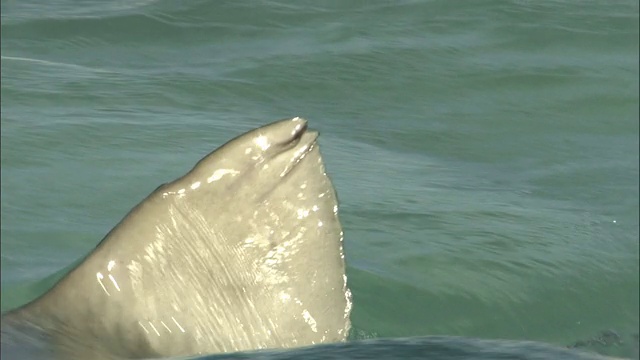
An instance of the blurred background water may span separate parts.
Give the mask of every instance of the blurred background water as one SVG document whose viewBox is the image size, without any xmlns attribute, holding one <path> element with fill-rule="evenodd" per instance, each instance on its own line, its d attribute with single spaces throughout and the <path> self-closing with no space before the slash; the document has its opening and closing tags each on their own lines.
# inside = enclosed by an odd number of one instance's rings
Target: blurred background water
<svg viewBox="0 0 640 360">
<path fill-rule="evenodd" d="M 596 348 L 601 353 L 630 356 L 630 343 L 637 342 L 639 319 L 639 9 L 638 0 L 484 0 L 330 1 L 2 0 L 1 154 L 2 310 L 12 309 L 45 291 L 65 267 L 88 252 L 130 209 L 156 187 L 184 173 L 206 153 L 244 131 L 284 117 L 304 116 L 321 132 L 320 147 L 340 198 L 350 285 L 354 295 L 352 339 L 444 334 L 490 338 L 527 339 L 567 345 L 613 329 L 626 343 Z"/>
</svg>

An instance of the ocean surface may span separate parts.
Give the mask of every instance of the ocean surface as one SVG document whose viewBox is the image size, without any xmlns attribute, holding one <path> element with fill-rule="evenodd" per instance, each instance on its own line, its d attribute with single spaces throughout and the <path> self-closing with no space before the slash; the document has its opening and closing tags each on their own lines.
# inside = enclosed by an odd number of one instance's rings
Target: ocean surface
<svg viewBox="0 0 640 360">
<path fill-rule="evenodd" d="M 46 291 L 68 266 L 91 250 L 126 213 L 156 187 L 185 173 L 202 156 L 243 132 L 281 118 L 303 116 L 320 132 L 320 148 L 340 199 L 341 220 L 344 228 L 348 279 L 354 298 L 352 340 L 437 335 L 540 341 L 562 346 L 578 345 L 603 354 L 630 357 L 637 351 L 639 318 L 639 0 L 494 0 L 334 1 L 1 0 L 1 290 L 3 311 L 19 306 Z M 614 341 L 599 341 L 603 333 L 614 334 Z"/>
</svg>

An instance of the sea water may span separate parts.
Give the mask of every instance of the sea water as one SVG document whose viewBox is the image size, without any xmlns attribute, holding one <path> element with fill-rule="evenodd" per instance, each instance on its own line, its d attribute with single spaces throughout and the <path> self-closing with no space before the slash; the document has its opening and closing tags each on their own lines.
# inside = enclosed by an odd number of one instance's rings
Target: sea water
<svg viewBox="0 0 640 360">
<path fill-rule="evenodd" d="M 303 115 L 320 134 L 320 148 L 339 195 L 345 238 L 349 282 L 354 298 L 352 339 L 438 335 L 537 340 L 562 346 L 581 345 L 604 354 L 633 356 L 639 325 L 639 31 L 638 0 L 483 0 L 333 1 L 1 0 L 1 227 L 2 311 L 13 308 L 41 294 L 76 260 L 86 254 L 131 208 L 162 183 L 180 176 L 205 154 L 244 131 L 281 118 Z M 600 341 L 607 330 L 615 334 L 614 341 Z"/>
</svg>

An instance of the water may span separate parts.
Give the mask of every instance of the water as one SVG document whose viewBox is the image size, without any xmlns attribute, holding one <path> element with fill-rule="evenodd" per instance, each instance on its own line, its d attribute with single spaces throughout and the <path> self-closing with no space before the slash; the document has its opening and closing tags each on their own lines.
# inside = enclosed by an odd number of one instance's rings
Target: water
<svg viewBox="0 0 640 360">
<path fill-rule="evenodd" d="M 305 116 L 320 133 L 321 150 L 340 197 L 347 255 L 349 283 L 354 295 L 352 339 L 445 334 L 489 338 L 524 339 L 567 345 L 597 337 L 602 330 L 613 329 L 624 339 L 624 344 L 591 347 L 604 354 L 631 356 L 639 327 L 639 5 L 637 0 L 589 1 L 365 1 L 135 1 L 2 1 L 1 155 L 2 235 L 2 311 L 20 305 L 46 290 L 65 267 L 91 250 L 128 210 L 159 185 L 184 173 L 204 154 L 244 131 L 283 117 Z"/>
</svg>

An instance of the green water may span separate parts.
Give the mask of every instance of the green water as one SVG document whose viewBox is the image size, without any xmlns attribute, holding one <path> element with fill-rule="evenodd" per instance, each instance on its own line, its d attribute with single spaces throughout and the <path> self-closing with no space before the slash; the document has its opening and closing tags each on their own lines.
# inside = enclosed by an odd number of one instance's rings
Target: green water
<svg viewBox="0 0 640 360">
<path fill-rule="evenodd" d="M 354 297 L 352 338 L 411 336 L 437 334 L 537 340 L 566 345 L 614 328 L 627 343 L 595 350 L 608 354 L 629 355 L 629 343 L 639 327 L 639 10 L 638 0 L 586 1 L 280 1 L 1 1 L 2 71 L 1 86 L 2 310 L 22 304 L 45 290 L 65 266 L 87 253 L 138 202 L 159 185 L 184 173 L 204 154 L 245 130 L 285 117 L 302 115 L 320 132 L 321 151 L 338 192 L 345 235 L 349 281 Z"/>
</svg>

